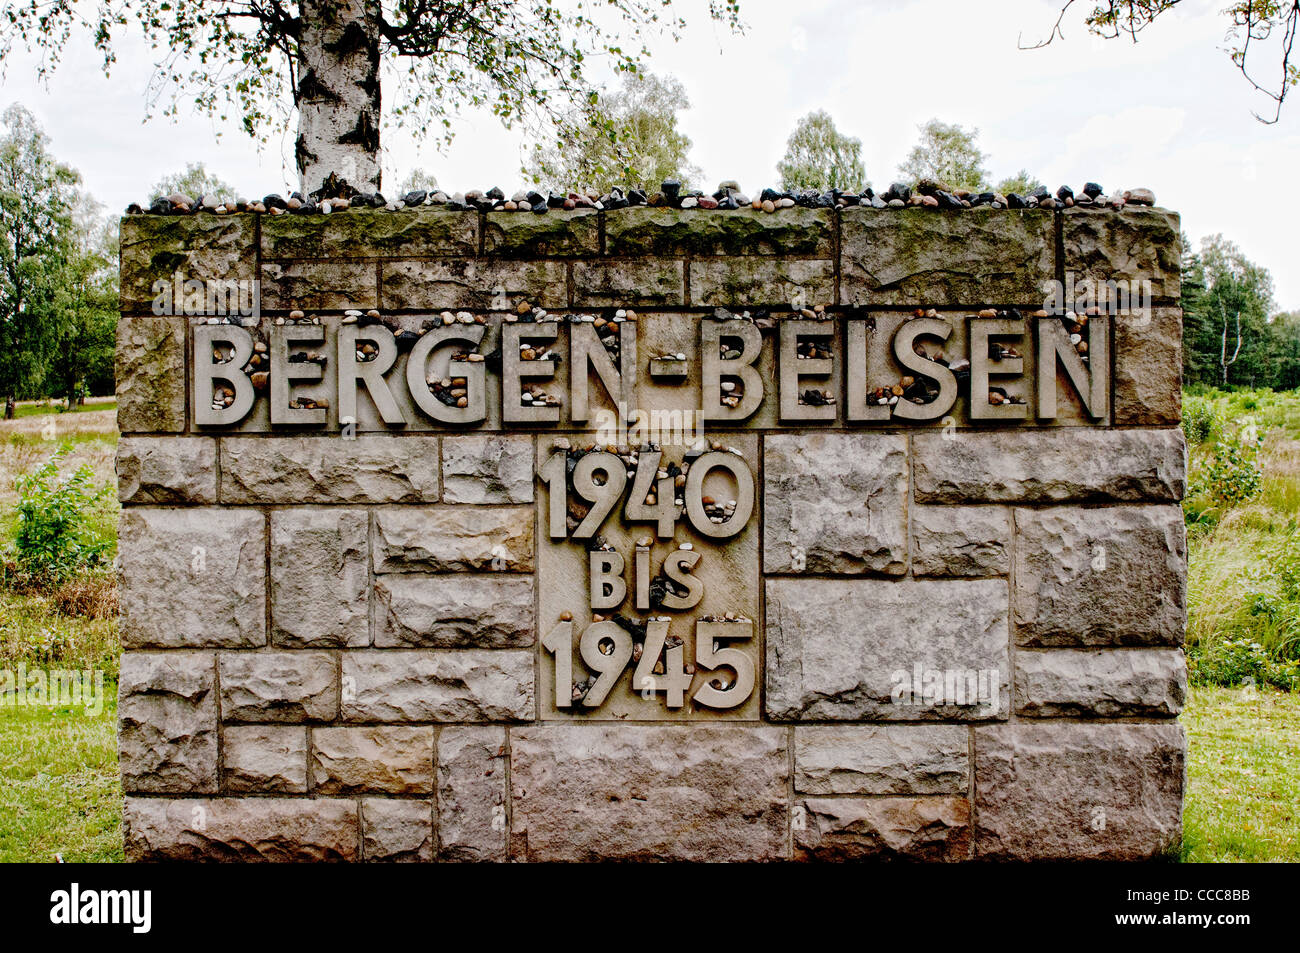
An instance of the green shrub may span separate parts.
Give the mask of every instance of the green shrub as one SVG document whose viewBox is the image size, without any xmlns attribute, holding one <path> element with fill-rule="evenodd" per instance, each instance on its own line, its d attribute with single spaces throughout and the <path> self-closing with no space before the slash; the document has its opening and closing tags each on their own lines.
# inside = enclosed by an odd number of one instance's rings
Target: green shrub
<svg viewBox="0 0 1300 953">
<path fill-rule="evenodd" d="M 1207 458 L 1202 461 L 1192 478 L 1185 510 L 1190 520 L 1207 516 L 1216 517 L 1232 507 L 1248 501 L 1259 494 L 1263 483 L 1263 472 L 1260 459 L 1263 437 L 1252 418 L 1245 418 L 1236 436 L 1216 442 Z"/>
<path fill-rule="evenodd" d="M 1194 646 L 1189 650 L 1188 659 L 1189 681 L 1193 684 L 1204 685 L 1239 686 L 1245 684 L 1258 686 L 1270 685 L 1289 691 L 1300 689 L 1300 663 L 1295 660 L 1277 660 L 1258 642 L 1243 638 L 1222 642 L 1203 650 Z"/>
<path fill-rule="evenodd" d="M 59 477 L 59 465 L 71 450 L 71 444 L 64 444 L 51 458 L 30 474 L 18 477 L 14 483 L 18 498 L 13 553 L 18 573 L 32 583 L 51 584 L 62 582 L 81 571 L 101 566 L 112 549 L 112 541 L 96 531 L 96 511 L 110 489 L 109 485 L 94 487 L 92 468 L 87 464 L 64 478 Z"/>
<path fill-rule="evenodd" d="M 1193 446 L 1200 445 L 1221 433 L 1222 420 L 1217 407 L 1212 400 L 1201 396 L 1189 396 L 1184 399 L 1183 409 L 1182 426 L 1188 443 Z"/>
</svg>

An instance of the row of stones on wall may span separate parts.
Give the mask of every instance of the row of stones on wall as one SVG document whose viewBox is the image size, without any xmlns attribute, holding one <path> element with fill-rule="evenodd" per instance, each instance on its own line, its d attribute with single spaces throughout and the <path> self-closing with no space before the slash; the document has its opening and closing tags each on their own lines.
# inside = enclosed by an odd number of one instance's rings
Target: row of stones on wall
<svg viewBox="0 0 1300 953">
<path fill-rule="evenodd" d="M 126 797 L 126 849 L 131 859 L 394 860 L 720 860 L 1149 858 L 1174 850 L 1179 843 L 1184 741 L 1177 724 L 1020 723 L 1000 726 L 636 726 L 563 725 L 418 728 L 251 726 L 225 727 L 223 780 L 228 792 L 305 790 L 310 777 L 321 797 Z M 211 661 L 195 666 L 185 703 L 212 705 Z M 208 751 L 209 772 L 215 768 L 215 736 L 195 736 L 193 754 Z M 137 710 L 166 702 L 123 700 Z M 144 673 L 154 661 L 140 657 L 130 665 Z"/>
<path fill-rule="evenodd" d="M 870 187 L 857 191 L 834 189 L 821 192 L 815 189 L 785 190 L 765 188 L 752 200 L 734 180 L 724 180 L 710 196 L 699 190 L 684 189 L 680 180 L 666 179 L 657 190 L 617 186 L 605 193 L 592 189 L 543 193 L 533 189 L 518 190 L 508 198 L 499 187 L 449 194 L 441 189 L 407 191 L 400 199 L 390 201 L 380 192 L 361 192 L 331 175 L 317 191 L 305 195 L 295 190 L 287 198 L 272 192 L 260 200 L 224 199 L 210 193 L 194 197 L 178 192 L 155 198 L 146 211 L 156 215 L 258 213 L 273 214 L 327 214 L 354 209 L 384 209 L 391 211 L 428 206 L 444 206 L 453 211 L 529 211 L 542 215 L 553 209 L 616 210 L 640 206 L 732 211 L 746 207 L 770 213 L 794 207 L 815 208 L 866 206 L 880 209 L 914 207 L 957 210 L 987 206 L 993 209 L 1096 207 L 1103 210 L 1155 205 L 1155 195 L 1149 188 L 1117 190 L 1108 195 L 1100 184 L 1088 181 L 1077 195 L 1069 185 L 1061 185 L 1054 195 L 1042 185 L 1024 195 L 957 188 L 937 180 L 923 179 L 914 186 L 895 182 L 879 195 Z M 134 202 L 126 210 L 128 215 L 144 214 L 147 209 Z"/>
<path fill-rule="evenodd" d="M 1109 380 L 1102 423 L 1149 426 L 1175 425 L 1180 418 L 1182 312 L 1172 307 L 1155 307 L 1143 317 L 1091 317 L 1088 329 L 1066 319 L 1080 346 L 1100 332 L 1112 341 L 1113 369 L 1108 361 L 1099 370 Z M 124 433 L 185 431 L 192 418 L 186 382 L 191 326 L 219 319 L 123 315 L 118 324 L 117 376 L 119 429 Z M 702 407 L 702 359 L 696 359 L 701 320 L 716 318 L 715 312 L 693 313 L 636 313 L 639 356 L 632 406 L 684 411 Z M 295 312 L 303 317 L 248 319 L 254 348 L 248 369 L 254 388 L 254 408 L 240 425 L 243 430 L 270 429 L 268 337 L 279 320 L 317 322 L 321 340 L 313 345 L 295 344 L 290 359 L 330 364 L 337 349 L 339 332 L 354 315 L 321 316 Z M 1026 404 L 1024 424 L 1091 423 L 1069 381 L 1058 383 L 1059 405 L 1050 420 L 1038 420 L 1038 320 L 1030 311 L 1017 350 L 1020 374 L 998 377 L 987 398 L 1003 393 Z M 896 386 L 906 394 L 906 372 L 889 353 L 889 340 L 915 312 L 878 310 L 850 315 L 875 329 L 865 361 L 866 399 L 874 401 L 880 385 Z M 945 345 L 925 344 L 928 359 L 947 362 L 959 381 L 953 419 L 964 422 L 970 403 L 967 316 L 962 312 L 917 311 L 951 320 L 953 331 Z M 851 322 L 846 314 L 809 308 L 816 321 L 832 328 L 830 337 L 818 346 L 839 354 L 819 392 L 829 393 L 839 411 L 832 418 L 847 418 L 848 356 L 841 344 Z M 736 427 L 778 427 L 779 344 L 770 330 L 754 365 L 766 383 L 760 408 Z M 521 352 L 521 358 L 560 357 L 550 380 L 522 385 L 521 390 L 567 410 L 570 373 L 564 336 L 552 344 Z M 386 376 L 409 430 L 452 429 L 419 410 L 407 384 L 408 353 L 397 340 L 397 358 Z M 327 428 L 339 428 L 339 368 L 322 372 L 318 382 L 297 384 L 295 399 L 324 409 Z M 500 356 L 503 313 L 447 312 L 453 321 L 485 325 L 478 354 Z M 382 315 L 377 319 L 364 314 L 355 320 L 380 321 L 398 328 L 395 336 L 418 340 L 424 327 L 446 323 L 443 315 Z M 500 365 L 491 364 L 484 429 L 502 427 Z M 368 393 L 358 386 L 356 430 L 390 429 L 377 412 Z M 432 374 L 430 390 L 455 402 L 455 380 Z M 615 315 L 585 315 L 611 329 L 621 326 Z M 953 421 L 946 415 L 909 426 L 949 427 Z M 996 346 L 1004 357 L 1013 338 L 1004 336 Z M 572 315 L 549 312 L 544 317 L 568 320 Z M 674 362 L 667 371 L 656 364 L 671 357 Z M 604 394 L 597 386 L 592 393 L 598 402 Z M 197 354 L 196 360 L 212 360 L 209 354 Z M 733 401 L 741 399 L 731 382 Z M 360 354 L 359 368 L 370 356 Z"/>
<path fill-rule="evenodd" d="M 697 217 L 667 209 L 644 208 L 613 215 L 581 210 L 552 216 L 475 216 L 428 210 L 396 217 L 367 213 L 311 219 L 292 217 L 255 221 L 250 216 L 181 218 L 129 217 L 122 222 L 122 309 L 148 312 L 159 293 L 154 283 L 182 279 L 261 281 L 263 309 L 496 308 L 501 297 L 547 307 L 757 306 L 787 304 L 796 297 L 812 302 L 893 306 L 942 306 L 980 300 L 1003 303 L 1043 301 L 1043 282 L 1066 276 L 1100 282 L 1147 281 L 1153 301 L 1177 301 L 1180 287 L 1179 217 L 1167 210 L 1142 208 L 1111 217 L 1079 210 L 933 216 L 917 212 L 798 209 L 780 217 L 751 213 Z"/>
</svg>

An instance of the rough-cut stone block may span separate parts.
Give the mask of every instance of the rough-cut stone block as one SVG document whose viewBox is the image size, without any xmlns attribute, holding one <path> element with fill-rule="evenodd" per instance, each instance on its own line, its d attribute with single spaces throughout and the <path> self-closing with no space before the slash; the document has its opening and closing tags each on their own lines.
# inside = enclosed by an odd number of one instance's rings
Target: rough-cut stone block
<svg viewBox="0 0 1300 953">
<path fill-rule="evenodd" d="M 364 799 L 361 809 L 362 848 L 365 860 L 369 862 L 431 862 L 434 858 L 433 811 L 430 802 L 422 800 L 404 800 L 389 798 Z"/>
<path fill-rule="evenodd" d="M 1086 508 L 1056 508 L 1018 511 L 1015 518 L 1017 535 L 1012 606 L 1018 644 L 1027 646 L 1182 645 L 1186 619 L 1186 539 L 1182 509 L 1175 505 Z"/>
<path fill-rule="evenodd" d="M 1006 718 L 1008 703 L 1007 583 L 1002 580 L 848 580 L 777 578 L 766 582 L 766 704 L 768 717 L 779 720 L 974 720 Z"/>
<path fill-rule="evenodd" d="M 834 268 L 831 260 L 793 259 L 775 259 L 753 256 L 722 259 L 694 260 L 690 266 L 690 301 L 696 307 L 769 305 L 790 307 L 794 303 L 803 301 L 802 307 L 834 303 Z"/>
<path fill-rule="evenodd" d="M 377 512 L 374 545 L 374 568 L 377 573 L 402 572 L 457 572 L 469 570 L 491 570 L 497 572 L 531 572 L 534 566 L 534 531 L 532 510 L 526 507 L 479 508 L 448 505 L 444 506 L 382 510 Z"/>
<path fill-rule="evenodd" d="M 377 306 L 378 294 L 375 264 L 371 261 L 335 259 L 327 261 L 263 261 L 261 272 L 261 302 L 263 310 L 337 310 L 353 308 L 373 308 Z"/>
<path fill-rule="evenodd" d="M 1017 713 L 1028 716 L 1141 717 L 1173 717 L 1182 710 L 1186 695 L 1186 665 L 1182 652 L 1176 649 L 1090 650 L 1053 649 L 1044 651 L 1021 651 L 1016 654 L 1015 693 Z"/>
<path fill-rule="evenodd" d="M 265 518 L 261 513 L 212 508 L 161 509 L 137 507 L 124 510 L 119 521 L 119 554 L 121 569 L 122 638 L 124 647 L 254 647 L 266 644 L 265 607 Z"/>
<path fill-rule="evenodd" d="M 506 297 L 511 306 L 523 300 L 544 308 L 561 308 L 568 304 L 566 264 L 555 261 L 491 261 L 480 259 L 450 260 L 384 262 L 381 274 L 382 308 L 397 310 L 458 309 L 502 310 L 501 299 Z"/>
<path fill-rule="evenodd" d="M 292 215 L 264 216 L 261 223 L 262 255 L 266 258 L 318 258 L 347 259 L 389 257 L 473 256 L 477 250 L 477 214 L 425 209 L 396 212 L 357 209 L 340 216 L 315 215 L 309 216 Z"/>
<path fill-rule="evenodd" d="M 302 508 L 274 511 L 271 515 L 271 596 L 272 642 L 289 647 L 353 647 L 369 645 L 368 590 L 368 513 L 364 510 L 324 508 Z"/>
<path fill-rule="evenodd" d="M 1114 389 L 1113 412 L 1115 422 L 1122 425 L 1175 426 L 1181 421 L 1181 406 L 1183 355 L 1182 347 L 1183 325 L 1181 308 L 1153 308 L 1149 315 L 1119 315 L 1114 322 Z"/>
<path fill-rule="evenodd" d="M 789 818 L 786 732 L 773 726 L 546 725 L 511 731 L 512 851 L 517 858 L 538 861 L 642 860 L 731 861 L 775 860 L 785 858 Z"/>
<path fill-rule="evenodd" d="M 471 435 L 443 437 L 442 444 L 443 501 L 451 503 L 487 504 L 532 502 L 534 496 L 533 453 L 533 438 L 523 435 Z"/>
<path fill-rule="evenodd" d="M 120 256 L 121 262 L 120 303 L 122 311 L 151 310 L 155 296 L 154 283 L 162 279 L 174 283 L 178 272 L 182 280 L 249 280 L 254 278 L 254 215 L 221 216 L 204 214 L 189 216 L 125 216 L 120 223 Z"/>
<path fill-rule="evenodd" d="M 293 862 L 354 861 L 358 859 L 358 814 L 356 801 L 343 799 L 257 798 L 169 799 L 128 797 L 124 805 L 125 855 L 130 861 L 260 861 Z"/>
<path fill-rule="evenodd" d="M 431 502 L 438 500 L 437 436 L 395 435 L 362 435 L 351 441 L 325 436 L 230 437 L 221 439 L 222 501 L 228 503 L 330 503 L 334 504 Z"/>
<path fill-rule="evenodd" d="M 808 794 L 921 794 L 965 793 L 968 788 L 969 729 L 961 726 L 811 726 L 795 728 L 795 791 Z"/>
<path fill-rule="evenodd" d="M 430 727 L 378 726 L 322 727 L 314 730 L 312 736 L 312 774 L 315 792 L 327 794 L 383 793 L 403 795 L 428 795 L 433 791 L 433 747 L 434 729 Z"/>
<path fill-rule="evenodd" d="M 867 798 L 805 799 L 796 806 L 793 840 L 795 859 L 805 861 L 870 861 L 893 860 L 948 862 L 968 860 L 971 854 L 970 808 L 967 797 L 912 798 L 907 797 Z"/>
<path fill-rule="evenodd" d="M 491 214 L 487 217 L 485 232 L 485 254 L 505 258 L 537 258 L 591 256 L 600 254 L 599 214 L 593 210 L 576 210 L 570 211 L 552 210 L 543 215 L 516 213 Z"/>
<path fill-rule="evenodd" d="M 388 574 L 375 582 L 375 646 L 383 647 L 500 648 L 530 646 L 534 640 L 534 588 L 532 576 L 510 576 L 491 574 L 447 574 L 430 576 L 414 574 Z"/>
<path fill-rule="evenodd" d="M 127 651 L 121 659 L 119 687 L 119 747 L 123 789 L 128 792 L 213 793 L 217 790 L 217 711 L 215 659 L 211 653 L 191 652 L 148 653 Z"/>
<path fill-rule="evenodd" d="M 1153 501 L 1180 501 L 1186 489 L 1186 455 L 1182 430 L 1091 430 L 1080 428 L 1063 428 L 1049 431 L 999 431 L 980 433 L 962 432 L 954 437 L 940 433 L 917 433 L 913 437 L 915 495 L 918 502 L 952 503 L 983 502 L 1052 502 Z"/>
<path fill-rule="evenodd" d="M 342 677 L 349 690 L 343 701 L 342 718 L 348 721 L 407 722 L 478 722 L 530 720 L 534 715 L 534 672 L 531 652 L 511 650 L 435 650 L 393 650 L 353 651 L 342 654 Z"/>
<path fill-rule="evenodd" d="M 119 500 L 124 503 L 216 503 L 216 440 L 204 438 L 172 437 L 126 437 L 119 439 L 116 458 Z"/>
<path fill-rule="evenodd" d="M 222 717 L 227 721 L 273 722 L 328 721 L 338 717 L 340 690 L 335 657 L 329 652 L 291 651 L 222 653 L 219 660 Z"/>
<path fill-rule="evenodd" d="M 684 264 L 680 261 L 661 259 L 635 259 L 629 260 L 580 261 L 574 264 L 574 305 L 578 307 L 633 307 L 678 306 L 685 304 L 684 277 Z"/>
<path fill-rule="evenodd" d="M 905 435 L 811 433 L 768 435 L 764 445 L 764 571 L 846 574 L 872 572 L 900 575 L 906 570 L 907 439 Z"/>
<path fill-rule="evenodd" d="M 643 206 L 610 212 L 606 216 L 606 253 L 613 256 L 748 255 L 769 255 L 831 257 L 833 245 L 833 219 L 831 210 L 796 207 L 774 214 L 745 209 L 720 213 L 703 212 L 691 214 L 672 209 Z"/>
<path fill-rule="evenodd" d="M 1126 207 L 1121 213 L 1081 209 L 1067 210 L 1061 215 L 1065 273 L 1078 282 L 1087 278 L 1097 282 L 1150 282 L 1149 293 L 1157 300 L 1177 300 L 1180 294 L 1181 278 L 1180 218 L 1178 214 L 1161 208 Z"/>
<path fill-rule="evenodd" d="M 1036 302 L 1044 299 L 1042 281 L 1054 278 L 1054 232 L 1052 212 L 1036 210 L 1020 211 L 977 209 L 958 214 L 942 214 L 923 209 L 879 210 L 858 207 L 841 214 L 841 278 L 840 292 L 841 304 L 935 306 L 968 304 L 974 299 L 992 302 Z"/>
<path fill-rule="evenodd" d="M 1019 723 L 975 730 L 975 854 L 978 859 L 1043 860 L 1145 860 L 1172 853 L 1181 841 L 1182 798 L 1185 776 L 1185 739 L 1180 725 Z"/>
<path fill-rule="evenodd" d="M 223 730 L 223 777 L 227 792 L 300 794 L 307 792 L 307 730 L 305 726 L 259 725 L 229 725 Z"/>
<path fill-rule="evenodd" d="M 118 320 L 116 333 L 115 375 L 117 403 L 117 424 L 120 432 L 182 432 L 186 425 L 185 345 L 186 331 L 185 319 L 178 317 L 135 317 L 123 315 Z"/>
<path fill-rule="evenodd" d="M 442 861 L 502 861 L 506 859 L 506 767 L 505 728 L 492 726 L 453 727 L 441 728 L 437 739 L 438 823 L 438 859 Z"/>
<path fill-rule="evenodd" d="M 1007 575 L 1010 567 L 1011 527 L 1009 509 L 998 506 L 950 506 L 946 507 L 914 506 L 911 511 L 913 544 L 912 557 L 913 572 L 918 575 L 976 577 Z"/>
</svg>

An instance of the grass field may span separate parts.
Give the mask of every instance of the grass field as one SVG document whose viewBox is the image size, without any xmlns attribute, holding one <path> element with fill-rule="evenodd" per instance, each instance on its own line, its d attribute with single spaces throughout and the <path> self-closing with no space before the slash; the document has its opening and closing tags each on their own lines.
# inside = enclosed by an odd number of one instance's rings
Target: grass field
<svg viewBox="0 0 1300 953">
<path fill-rule="evenodd" d="M 90 412 L 97 412 L 114 409 L 116 405 L 115 397 L 100 397 L 98 398 L 87 398 L 83 404 L 75 405 L 69 409 L 63 402 L 43 401 L 29 401 L 19 402 L 15 408 L 15 418 L 20 419 L 30 417 L 71 413 L 76 414 Z"/>
<path fill-rule="evenodd" d="M 0 862 L 52 862 L 59 856 L 66 862 L 122 861 L 121 825 L 122 797 L 117 767 L 116 718 L 116 685 L 105 682 L 103 711 L 91 717 L 82 708 L 0 707 Z"/>
<path fill-rule="evenodd" d="M 1186 861 L 1300 861 L 1300 691 L 1280 691 L 1266 679 L 1287 672 L 1276 660 L 1295 657 L 1300 626 L 1300 590 L 1283 569 L 1300 521 L 1300 395 L 1206 396 L 1221 418 L 1192 450 L 1195 492 L 1188 508 L 1206 505 L 1203 472 L 1217 438 L 1237 432 L 1243 419 L 1255 419 L 1266 436 L 1260 455 L 1264 479 L 1258 493 L 1242 503 L 1203 510 L 1189 532 L 1189 656 L 1194 682 L 1182 721 L 1189 737 L 1188 776 L 1182 857 Z M 111 595 L 94 587 L 43 592 L 13 592 L 0 587 L 0 670 L 17 666 L 98 669 L 106 675 L 104 709 L 91 717 L 79 709 L 0 707 L 0 861 L 121 861 L 121 793 L 116 764 L 115 703 L 118 639 Z M 112 410 L 92 410 L 75 415 L 29 415 L 0 424 L 0 536 L 7 538 L 13 524 L 13 477 L 40 465 L 65 438 L 74 445 L 64 470 L 89 463 L 99 481 L 112 480 L 116 439 Z M 96 532 L 111 533 L 117 513 L 111 498 L 95 516 Z M 1223 645 L 1257 643 L 1238 666 Z M 48 421 L 55 420 L 58 440 L 49 440 Z"/>
<path fill-rule="evenodd" d="M 1185 800 L 1183 860 L 1191 862 L 1252 861 L 1300 861 L 1300 695 L 1269 690 L 1193 687 L 1182 721 L 1188 736 L 1188 787 Z"/>
</svg>

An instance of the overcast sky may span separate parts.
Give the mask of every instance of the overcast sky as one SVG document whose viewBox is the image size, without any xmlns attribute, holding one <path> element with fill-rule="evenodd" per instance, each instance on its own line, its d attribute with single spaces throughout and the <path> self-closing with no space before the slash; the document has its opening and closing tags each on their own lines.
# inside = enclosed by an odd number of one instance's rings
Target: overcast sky
<svg viewBox="0 0 1300 953">
<path fill-rule="evenodd" d="M 1076 17 L 1065 25 L 1066 41 L 1038 51 L 1017 50 L 1017 39 L 1036 40 L 1047 33 L 1061 5 L 1040 0 L 871 2 L 856 0 L 741 0 L 747 31 L 736 37 L 708 22 L 703 1 L 685 0 L 679 7 L 695 16 L 683 42 L 651 39 L 651 69 L 678 77 L 693 104 L 681 121 L 710 187 L 727 177 L 754 191 L 775 181 L 774 168 L 797 117 L 820 107 L 828 110 L 841 130 L 862 140 L 867 175 L 876 187 L 886 186 L 915 140 L 917 125 L 932 117 L 979 128 L 988 170 L 996 180 L 1023 167 L 1053 188 L 1095 179 L 1108 189 L 1149 186 L 1160 204 L 1178 211 L 1192 240 L 1220 231 L 1273 273 L 1279 310 L 1300 310 L 1300 240 L 1294 219 L 1300 151 L 1300 97 L 1274 126 L 1255 121 L 1251 109 L 1271 113 L 1224 54 L 1223 0 L 1187 0 L 1133 43 L 1092 39 Z M 88 42 L 77 42 L 47 89 L 36 84 L 30 56 L 11 56 L 0 96 L 30 107 L 48 132 L 55 155 L 79 169 L 90 192 L 115 211 L 145 197 L 155 180 L 196 160 L 251 197 L 282 189 L 292 179 L 291 139 L 260 150 L 232 126 L 222 131 L 204 116 L 142 123 L 151 62 L 142 43 L 123 43 L 111 77 L 106 79 Z M 486 115 L 462 117 L 456 140 L 445 154 L 411 143 L 400 130 L 386 135 L 385 166 L 390 186 L 418 164 L 451 191 L 499 185 L 510 193 L 521 181 L 522 138 Z"/>
</svg>

